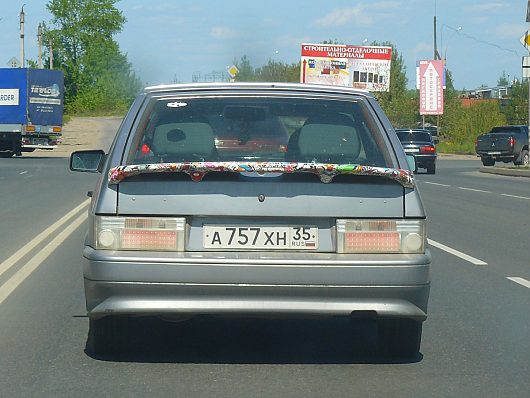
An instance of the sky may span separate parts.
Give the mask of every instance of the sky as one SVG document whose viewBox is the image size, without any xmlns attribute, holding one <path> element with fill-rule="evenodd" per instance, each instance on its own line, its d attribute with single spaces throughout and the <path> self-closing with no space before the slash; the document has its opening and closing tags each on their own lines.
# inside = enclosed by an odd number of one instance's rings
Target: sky
<svg viewBox="0 0 530 398">
<path fill-rule="evenodd" d="M 300 60 L 301 43 L 317 43 L 331 39 L 345 44 L 358 45 L 365 43 L 390 41 L 404 58 L 410 88 L 415 87 L 415 61 L 433 58 L 433 18 L 437 17 L 438 49 L 452 73 L 456 89 L 473 89 L 483 85 L 493 87 L 504 72 L 509 79 L 521 79 L 521 60 L 528 52 L 519 41 L 530 26 L 526 21 L 527 0 L 269 0 L 265 1 L 247 0 L 120 0 L 117 5 L 127 19 L 124 29 L 115 38 L 145 85 L 192 81 L 193 75 L 205 76 L 214 72 L 224 72 L 234 61 L 246 55 L 254 67 L 264 65 L 269 59 L 290 63 Z M 7 67 L 7 63 L 13 56 L 20 59 L 20 47 L 18 15 L 24 3 L 26 16 L 26 58 L 37 59 L 37 27 L 40 21 L 50 21 L 51 16 L 46 9 L 47 0 L 0 0 L 0 67 Z"/>
</svg>

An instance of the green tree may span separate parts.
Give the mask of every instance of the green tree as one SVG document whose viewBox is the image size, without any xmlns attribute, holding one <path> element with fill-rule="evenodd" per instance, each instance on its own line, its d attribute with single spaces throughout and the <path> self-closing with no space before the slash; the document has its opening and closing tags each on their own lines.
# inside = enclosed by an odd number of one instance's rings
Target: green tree
<svg viewBox="0 0 530 398">
<path fill-rule="evenodd" d="M 267 64 L 255 70 L 256 74 L 256 81 L 271 82 L 300 82 L 300 62 L 291 64 L 287 64 L 279 61 L 269 60 Z"/>
<path fill-rule="evenodd" d="M 245 82 L 259 81 L 260 82 L 300 82 L 300 62 L 291 64 L 284 63 L 280 61 L 269 59 L 265 65 L 256 68 L 252 67 L 250 61 L 246 55 L 243 55 L 240 60 L 235 62 L 235 64 L 239 70 L 238 74 L 235 78 L 236 81 Z"/>
<path fill-rule="evenodd" d="M 507 76 L 505 72 L 503 71 L 502 75 L 499 78 L 497 84 L 497 86 L 507 86 L 509 85 L 509 81 Z"/>
<path fill-rule="evenodd" d="M 243 55 L 239 61 L 236 60 L 234 63 L 239 70 L 239 73 L 236 75 L 235 80 L 241 82 L 248 82 L 255 81 L 256 78 L 254 69 L 251 64 L 250 61 L 246 55 Z"/>
<path fill-rule="evenodd" d="M 50 0 L 46 7 L 52 15 L 50 23 L 45 26 L 45 42 L 48 47 L 51 38 L 54 50 L 54 65 L 65 73 L 65 102 L 68 109 L 74 111 L 112 110 L 125 108 L 140 88 L 140 81 L 134 74 L 126 56 L 120 50 L 113 36 L 122 30 L 126 20 L 120 11 L 115 6 L 118 0 Z"/>
<path fill-rule="evenodd" d="M 407 90 L 407 86 L 408 80 L 406 76 L 406 67 L 403 57 L 392 43 L 388 42 L 380 43 L 374 42 L 370 45 L 381 46 L 387 46 L 392 47 L 392 53 L 390 75 L 390 86 L 388 92 L 376 92 L 374 94 L 390 120 L 395 127 L 411 127 L 415 125 L 419 117 L 419 112 L 417 96 L 414 92 Z"/>
</svg>

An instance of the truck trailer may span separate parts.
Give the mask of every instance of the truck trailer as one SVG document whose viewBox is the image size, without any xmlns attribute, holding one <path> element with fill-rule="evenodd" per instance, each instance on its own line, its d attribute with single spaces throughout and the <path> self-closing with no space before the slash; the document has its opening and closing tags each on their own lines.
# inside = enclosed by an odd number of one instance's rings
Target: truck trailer
<svg viewBox="0 0 530 398">
<path fill-rule="evenodd" d="M 32 152 L 36 149 L 53 150 L 61 140 L 62 132 L 64 97 L 64 77 L 61 71 L 54 70 L 23 68 L 0 68 L 0 157 L 10 157 L 14 155 L 21 156 L 23 152 Z"/>
</svg>

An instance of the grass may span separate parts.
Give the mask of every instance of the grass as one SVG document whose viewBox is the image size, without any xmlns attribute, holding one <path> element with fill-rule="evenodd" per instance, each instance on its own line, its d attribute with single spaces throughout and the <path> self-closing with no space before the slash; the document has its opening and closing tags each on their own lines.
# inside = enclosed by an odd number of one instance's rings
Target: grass
<svg viewBox="0 0 530 398">
<path fill-rule="evenodd" d="M 448 141 L 444 141 L 437 144 L 436 148 L 438 153 L 462 154 L 467 154 L 476 155 L 475 147 L 473 142 L 461 143 L 457 143 Z"/>
<path fill-rule="evenodd" d="M 78 112 L 74 113 L 66 112 L 63 116 L 63 125 L 69 122 L 72 118 L 77 117 L 124 117 L 127 111 L 119 110 L 106 111 L 100 110 L 102 111 L 96 111 Z"/>
</svg>

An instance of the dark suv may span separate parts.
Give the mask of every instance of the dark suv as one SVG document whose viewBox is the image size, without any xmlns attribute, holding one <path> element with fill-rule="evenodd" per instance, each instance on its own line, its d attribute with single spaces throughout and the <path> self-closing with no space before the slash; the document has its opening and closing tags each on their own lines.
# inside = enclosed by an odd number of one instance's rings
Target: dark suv
<svg viewBox="0 0 530 398">
<path fill-rule="evenodd" d="M 435 144 L 431 134 L 428 130 L 422 129 L 396 129 L 396 132 L 406 154 L 414 155 L 416 159 L 416 163 L 417 167 L 426 168 L 428 174 L 435 174 L 436 168 L 436 160 L 437 156 Z"/>
</svg>

